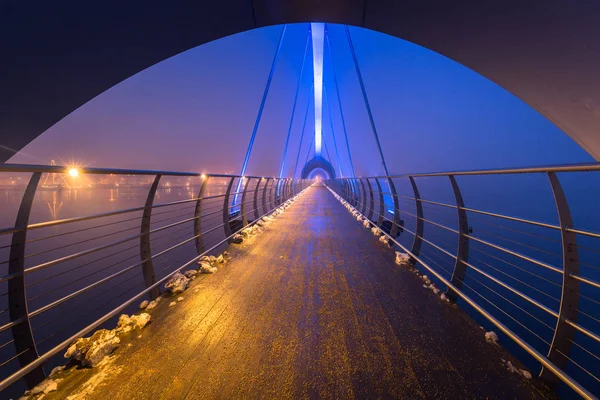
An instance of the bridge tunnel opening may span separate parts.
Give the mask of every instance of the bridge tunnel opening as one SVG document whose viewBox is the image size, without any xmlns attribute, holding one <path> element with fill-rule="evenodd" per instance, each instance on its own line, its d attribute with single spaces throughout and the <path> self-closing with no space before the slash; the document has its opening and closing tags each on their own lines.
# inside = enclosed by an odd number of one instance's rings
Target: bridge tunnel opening
<svg viewBox="0 0 600 400">
<path fill-rule="evenodd" d="M 308 175 L 308 179 L 316 180 L 319 181 L 323 181 L 327 180 L 331 178 L 327 171 L 321 168 L 314 168 Z"/>
</svg>

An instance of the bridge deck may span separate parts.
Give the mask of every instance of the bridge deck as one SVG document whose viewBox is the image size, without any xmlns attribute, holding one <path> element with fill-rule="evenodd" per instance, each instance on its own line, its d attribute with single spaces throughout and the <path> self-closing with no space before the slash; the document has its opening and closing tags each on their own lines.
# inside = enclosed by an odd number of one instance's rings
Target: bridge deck
<svg viewBox="0 0 600 400">
<path fill-rule="evenodd" d="M 535 380 L 529 381 L 507 371 L 500 360 L 505 354 L 503 350 L 485 342 L 482 330 L 458 308 L 443 303 L 430 291 L 423 289 L 419 278 L 393 263 L 394 254 L 358 223 L 324 187 L 313 187 L 262 233 L 231 250 L 233 259 L 215 274 L 200 277 L 183 296 L 185 300 L 170 309 L 166 299 L 152 312 L 154 322 L 143 330 L 141 340 L 136 334 L 124 342 L 108 365 L 94 370 L 71 370 L 56 392 L 45 398 L 63 398 L 83 390 L 87 399 L 212 398 L 315 398 L 385 397 L 402 398 L 547 398 L 546 388 Z"/>
</svg>

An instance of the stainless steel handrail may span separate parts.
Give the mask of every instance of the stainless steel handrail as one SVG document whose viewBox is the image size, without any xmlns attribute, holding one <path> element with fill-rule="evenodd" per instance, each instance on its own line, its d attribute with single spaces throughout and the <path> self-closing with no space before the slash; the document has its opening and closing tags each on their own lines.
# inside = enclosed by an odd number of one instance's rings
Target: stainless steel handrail
<svg viewBox="0 0 600 400">
<path fill-rule="evenodd" d="M 8 282 L 9 292 L 2 294 L 7 296 L 9 311 L 16 307 L 26 313 L 10 313 L 11 320 L 0 327 L 0 332 L 11 329 L 16 355 L 0 363 L 18 359 L 21 368 L 0 382 L 0 391 L 22 377 L 30 388 L 43 379 L 44 373 L 41 365 L 67 346 L 73 339 L 90 331 L 145 294 L 156 295 L 161 284 L 170 276 L 230 240 L 233 235 L 274 210 L 281 204 L 308 187 L 310 181 L 290 178 L 269 178 L 223 174 L 210 174 L 164 171 L 130 170 L 101 168 L 78 168 L 79 174 L 107 174 L 131 176 L 140 175 L 155 177 L 152 185 L 140 187 L 148 192 L 145 206 L 31 224 L 28 220 L 35 193 L 42 173 L 67 173 L 68 167 L 5 164 L 0 166 L 0 173 L 13 172 L 32 173 L 15 227 L 0 228 L 0 236 L 12 234 L 13 242 L 10 246 L 10 270 L 0 278 L 0 282 Z M 146 289 L 70 338 L 43 354 L 38 354 L 34 332 L 39 326 L 32 330 L 30 320 L 67 302 L 73 303 L 85 293 L 107 285 L 127 273 L 141 268 L 141 272 L 131 278 L 142 276 Z M 199 194 L 187 199 L 160 203 L 153 201 L 161 179 L 166 176 L 184 177 L 201 176 Z M 109 267 L 103 267 L 64 283 L 57 281 L 59 285 L 41 290 L 25 283 L 24 277 L 42 270 L 47 271 L 34 283 L 45 282 L 79 268 L 77 264 L 90 265 L 104 260 L 113 257 Z M 182 247 L 195 242 L 198 256 L 174 270 L 168 264 L 159 274 L 168 269 L 167 277 L 156 280 L 153 261 L 161 263 L 179 253 Z M 59 226 L 90 221 L 99 221 L 137 212 L 139 217 L 127 217 L 95 225 L 80 226 L 68 232 L 60 231 L 27 241 L 26 234 L 31 230 L 42 230 Z M 229 188 L 225 193 L 205 196 L 204 191 L 208 181 L 216 178 L 225 178 Z M 26 253 L 25 247 L 59 237 L 64 240 L 67 235 L 74 235 L 69 243 Z M 126 251 L 139 247 L 138 261 L 131 263 L 131 252 L 124 261 L 114 249 L 123 244 L 138 241 L 139 245 L 128 246 Z M 250 192 L 255 206 L 242 214 L 231 214 L 229 210 L 247 206 L 251 201 L 240 202 L 236 195 L 245 197 Z M 179 207 L 167 212 L 160 212 L 155 215 L 168 214 L 167 218 L 151 219 L 153 210 L 187 204 L 195 207 Z M 187 229 L 190 231 L 171 238 L 171 242 L 156 242 L 168 236 L 157 232 L 177 233 Z M 242 191 L 231 191 L 234 182 L 247 180 Z M 151 243 L 167 245 L 165 249 L 152 253 Z M 225 240 L 220 240 L 211 234 L 219 230 L 225 231 Z M 24 264 L 27 257 L 35 257 L 37 263 L 31 267 Z M 100 254 L 99 258 L 76 261 L 79 257 L 90 256 L 96 253 Z M 217 243 L 206 250 L 203 237 Z M 136 229 L 140 232 L 123 238 L 119 234 Z M 59 263 L 71 263 L 67 269 L 54 269 Z M 64 254 L 70 245 L 79 245 L 78 250 Z M 25 294 L 28 287 L 35 292 L 29 300 Z M 62 251 L 59 257 L 51 258 L 48 254 L 57 251 Z M 127 221 L 132 227 L 112 227 Z M 98 240 L 117 236 L 107 243 Z M 231 232 L 232 222 L 236 222 L 236 232 Z M 50 293 L 57 293 L 59 298 L 51 299 Z M 252 213 L 255 221 L 251 222 L 246 219 Z M 94 235 L 94 229 L 101 229 L 102 233 Z M 285 189 L 274 193 L 275 186 Z M 86 238 L 76 235 L 85 231 Z M 49 318 L 62 318 L 60 313 Z M 222 185 L 223 181 L 216 180 L 215 184 Z M 223 220 L 213 218 L 222 214 Z M 241 224 L 237 225 L 237 219 L 243 218 Z M 256 180 L 256 184 L 248 185 L 251 180 Z M 45 321 L 41 326 L 47 325 L 50 321 Z M 55 339 L 64 339 L 58 335 Z"/>
<path fill-rule="evenodd" d="M 447 285 L 449 299 L 457 296 L 464 299 L 541 363 L 543 376 L 551 372 L 585 398 L 596 398 L 563 371 L 569 361 L 583 372 L 591 374 L 581 363 L 574 360 L 579 354 L 570 354 L 571 342 L 589 353 L 589 349 L 574 336 L 574 332 L 580 332 L 600 345 L 600 335 L 586 327 L 586 321 L 577 321 L 579 298 L 590 299 L 590 294 L 580 294 L 580 284 L 592 289 L 600 289 L 600 284 L 598 280 L 580 273 L 579 264 L 593 267 L 595 271 L 600 270 L 600 265 L 595 266 L 579 260 L 577 249 L 600 251 L 577 245 L 577 235 L 598 239 L 600 234 L 591 230 L 574 227 L 566 198 L 556 173 L 600 171 L 600 163 L 589 163 L 543 167 L 518 168 L 362 177 L 361 182 L 389 182 L 389 189 L 371 185 L 350 185 L 347 178 L 331 180 L 327 182 L 329 189 L 356 212 L 365 217 L 358 206 L 369 212 L 368 220 L 372 226 L 381 226 L 381 220 L 392 224 L 392 228 L 388 225 L 383 232 L 399 248 L 408 253 L 414 263 L 422 266 Z M 546 174 L 552 191 L 560 224 L 556 224 L 480 210 L 464 205 L 455 176 L 485 175 L 532 174 Z M 488 290 L 487 294 L 494 293 L 535 320 L 542 322 L 522 307 L 529 305 L 543 311 L 557 322 L 553 329 L 546 323 L 554 332 L 552 343 L 542 340 L 550 349 L 545 357 L 529 343 L 516 335 L 506 326 L 499 326 L 493 315 L 466 294 L 465 290 L 471 290 L 492 305 L 499 306 L 467 285 L 463 291 L 461 287 L 466 277 L 465 269 L 474 271 L 490 284 L 486 285 L 471 276 Z M 510 248 L 523 242 L 511 239 L 508 246 L 494 243 L 494 239 L 484 239 L 475 235 L 466 220 L 474 214 L 510 221 L 520 224 L 561 232 L 562 241 L 537 233 L 532 240 L 546 240 L 543 245 L 557 246 L 561 251 L 550 251 L 523 244 L 529 250 L 538 250 L 546 255 L 562 256 L 563 266 L 559 266 Z M 433 176 L 450 178 L 456 199 L 456 205 L 420 198 L 417 186 L 418 180 Z M 399 204 L 395 202 L 393 213 L 409 215 L 414 218 L 417 234 L 403 224 L 399 224 L 386 216 L 378 215 L 377 221 L 372 219 L 374 213 L 380 215 L 386 195 L 395 199 L 412 200 L 417 210 L 416 214 L 398 208 Z M 455 261 L 453 272 L 435 263 L 437 267 L 452 275 L 452 280 L 444 279 L 427 260 L 418 257 L 422 242 Z M 456 210 L 460 229 L 454 229 L 428 218 L 424 218 L 421 204 L 429 204 L 431 211 L 438 207 Z M 437 230 L 424 236 L 422 232 L 422 222 L 444 229 L 446 233 L 454 235 L 459 243 L 455 254 L 438 245 L 435 236 L 444 233 Z M 491 254 L 489 250 L 513 257 L 520 261 L 540 267 L 555 274 L 548 276 L 562 278 L 562 286 L 530 270 Z M 413 236 L 413 248 L 409 250 L 401 245 L 392 233 L 394 225 Z M 405 179 L 411 182 L 414 196 L 396 193 L 393 180 Z M 469 242 L 481 244 L 473 249 L 495 260 L 489 264 L 473 257 L 474 261 L 469 260 Z M 538 279 L 562 289 L 560 301 L 553 293 L 541 291 L 544 287 L 536 284 Z M 527 294 L 531 290 L 555 301 L 550 307 Z M 514 303 L 487 285 L 493 285 L 506 293 L 514 295 L 521 305 Z M 501 268 L 506 265 L 516 268 L 512 273 L 526 272 L 526 278 L 517 278 Z M 499 308 L 503 312 L 540 340 L 539 335 Z M 524 292 L 502 280 L 511 279 L 525 287 Z M 479 267 L 480 262 L 490 268 L 490 272 Z M 366 203 L 369 198 L 368 204 L 356 203 L 354 199 L 362 199 Z M 490 235 L 497 239 L 508 239 L 503 236 Z M 511 231 L 529 234 L 512 227 Z M 492 266 L 494 262 L 500 263 L 501 267 Z M 599 383 L 600 378 L 592 375 Z M 392 205 L 386 203 L 386 210 Z M 433 218 L 441 218 L 441 213 Z M 556 302 L 561 306 L 556 310 Z"/>
<path fill-rule="evenodd" d="M 596 396 L 580 384 L 562 369 L 538 351 L 531 345 L 516 334 L 461 290 L 446 279 L 430 265 L 417 255 L 413 253 L 394 238 L 385 232 L 382 232 L 392 243 L 411 257 L 420 265 L 437 278 L 453 292 L 477 311 L 516 343 L 559 379 L 581 396 L 586 399 L 596 399 Z M 340 201 L 345 201 L 342 194 L 343 190 L 338 193 L 328 186 L 328 188 Z M 585 333 L 586 329 L 568 320 L 568 324 Z M 558 313 L 555 312 L 538 303 L 543 309 L 558 318 Z M 360 211 L 353 207 L 350 203 L 346 202 L 346 204 L 363 217 L 365 217 Z M 594 338 L 595 334 L 588 331 L 590 337 Z M 537 303 L 534 299 L 529 299 L 535 304 Z M 373 222 L 369 221 L 374 226 L 376 226 Z"/>
</svg>

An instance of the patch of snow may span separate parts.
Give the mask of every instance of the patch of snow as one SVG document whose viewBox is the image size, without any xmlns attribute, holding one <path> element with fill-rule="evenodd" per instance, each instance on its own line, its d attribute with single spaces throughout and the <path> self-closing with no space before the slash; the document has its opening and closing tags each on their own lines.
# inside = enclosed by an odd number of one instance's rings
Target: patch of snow
<svg viewBox="0 0 600 400">
<path fill-rule="evenodd" d="M 117 336 L 114 330 L 101 329 L 97 331 L 90 337 L 77 339 L 67 350 L 67 351 L 64 355 L 65 358 L 72 358 L 80 363 L 83 367 L 93 367 L 99 364 L 104 358 L 106 356 L 110 354 L 119 346 L 120 340 Z"/>
<path fill-rule="evenodd" d="M 154 300 L 150 302 L 149 303 L 145 309 L 147 311 L 149 311 L 153 309 L 157 306 L 158 302 L 155 300 Z"/>
<path fill-rule="evenodd" d="M 221 263 L 221 264 L 225 262 L 225 260 L 223 256 L 224 255 L 219 255 L 216 260 L 217 263 Z"/>
<path fill-rule="evenodd" d="M 214 267 L 207 263 L 201 263 L 201 265 L 199 271 L 200 273 L 205 274 L 212 274 L 218 271 L 218 269 L 215 265 Z"/>
<path fill-rule="evenodd" d="M 58 382 L 60 382 L 60 380 L 45 379 L 44 381 L 43 381 L 32 389 L 31 388 L 30 394 L 35 395 L 41 394 L 43 393 L 45 395 L 53 391 L 57 391 Z M 38 397 L 41 398 L 42 396 Z"/>
<path fill-rule="evenodd" d="M 49 377 L 51 377 L 63 371 L 65 367 L 66 366 L 58 366 L 54 368 L 53 368 L 49 375 Z"/>
<path fill-rule="evenodd" d="M 183 301 L 185 299 L 182 297 L 178 297 L 177 300 L 179 302 Z"/>
<path fill-rule="evenodd" d="M 370 222 L 366 219 L 364 219 L 362 223 L 365 228 L 369 228 L 370 226 Z"/>
<path fill-rule="evenodd" d="M 381 230 L 377 227 L 373 227 L 372 226 L 371 231 L 375 236 L 380 236 L 382 234 Z"/>
<path fill-rule="evenodd" d="M 532 379 L 532 374 L 528 371 L 523 369 L 519 369 L 521 375 L 527 379 Z"/>
<path fill-rule="evenodd" d="M 178 272 L 177 272 L 167 281 L 164 288 L 172 294 L 178 294 L 184 292 L 188 288 L 190 280 L 184 275 Z"/>
<path fill-rule="evenodd" d="M 443 293 L 440 296 L 440 298 L 441 300 L 446 302 L 450 302 L 450 301 L 447 296 Z"/>
<path fill-rule="evenodd" d="M 149 301 L 147 300 L 145 300 L 141 302 L 139 306 L 139 309 L 144 309 L 148 307 L 149 303 Z"/>
<path fill-rule="evenodd" d="M 379 237 L 379 242 L 383 243 L 388 246 L 390 246 L 389 241 L 387 236 L 383 235 Z"/>
<path fill-rule="evenodd" d="M 395 262 L 397 265 L 404 266 L 411 266 L 410 260 L 410 256 L 409 258 L 408 254 L 399 252 L 395 252 L 396 256 Z"/>
<path fill-rule="evenodd" d="M 488 342 L 496 344 L 499 342 L 499 338 L 497 334 L 493 331 L 490 331 L 485 333 L 485 340 Z"/>
<path fill-rule="evenodd" d="M 184 276 L 190 279 L 194 277 L 198 272 L 195 270 L 188 270 L 184 272 Z"/>
<path fill-rule="evenodd" d="M 508 361 L 506 364 L 507 369 L 512 373 L 516 373 L 520 375 L 520 373 L 519 369 L 514 366 L 511 361 Z"/>
<path fill-rule="evenodd" d="M 243 238 L 242 235 L 238 234 L 236 234 L 232 237 L 231 241 L 232 243 L 237 244 L 241 244 L 243 242 Z"/>
<path fill-rule="evenodd" d="M 170 303 L 169 306 L 170 307 L 174 307 L 177 303 L 174 301 Z"/>
</svg>

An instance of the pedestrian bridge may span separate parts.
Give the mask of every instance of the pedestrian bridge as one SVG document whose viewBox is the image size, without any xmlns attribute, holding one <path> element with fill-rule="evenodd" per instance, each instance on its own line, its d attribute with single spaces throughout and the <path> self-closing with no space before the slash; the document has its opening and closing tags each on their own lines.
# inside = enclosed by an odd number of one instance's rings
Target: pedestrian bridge
<svg viewBox="0 0 600 400">
<path fill-rule="evenodd" d="M 167 297 L 151 312 L 153 322 L 142 330 L 140 340 L 137 332 L 123 340 L 110 365 L 91 369 L 74 369 L 62 375 L 66 377 L 50 398 L 64 398 L 79 393 L 92 376 L 103 374 L 102 386 L 86 395 L 88 399 L 130 399 L 167 398 L 362 398 L 388 397 L 401 398 L 549 398 L 548 389 L 536 381 L 529 381 L 507 371 L 500 359 L 509 357 L 500 347 L 487 343 L 479 326 L 457 307 L 441 301 L 433 292 L 422 288 L 423 281 L 408 269 L 395 266 L 393 250 L 379 241 L 351 215 L 325 186 L 315 184 L 307 189 L 287 210 L 261 232 L 242 244 L 230 246 L 231 260 L 220 268 L 218 273 L 197 278 L 181 296 L 185 299 L 172 308 Z"/>
<path fill-rule="evenodd" d="M 574 226 L 559 175 L 568 183 L 570 175 L 600 170 L 598 163 L 540 168 L 337 179 L 321 182 L 298 179 L 85 168 L 77 172 L 99 187 L 108 185 L 103 199 L 100 190 L 88 191 L 63 188 L 57 191 L 41 183 L 54 174 L 70 173 L 62 166 L 3 165 L 1 171 L 30 177 L 16 208 L 16 225 L 0 230 L 7 274 L 3 275 L 2 376 L 1 388 L 9 394 L 53 382 L 58 386 L 46 398 L 194 398 L 239 397 L 550 398 L 566 392 L 593 399 L 598 388 L 582 371 L 593 376 L 597 364 L 598 332 L 588 320 L 595 318 L 598 282 L 594 277 L 595 243 L 600 234 Z M 554 218 L 538 221 L 470 207 L 461 190 L 471 176 L 481 180 L 491 175 L 532 178 L 527 183 L 548 185 L 549 201 L 555 202 Z M 114 329 L 119 315 L 139 313 L 140 302 L 159 298 L 164 299 L 149 312 L 152 321 L 142 329 L 120 335 L 121 345 L 98 366 L 83 369 L 71 361 L 63 371 L 51 373 L 54 367 L 65 365 L 63 355 L 77 338 L 89 336 L 99 328 Z M 197 268 L 201 256 L 220 254 L 226 249 L 230 254 L 215 274 L 197 275 L 185 292 L 171 296 L 163 286 L 175 273 Z M 456 201 L 448 203 L 426 199 L 420 193 L 432 179 L 445 179 Z M 278 215 L 261 232 L 239 241 L 237 235 L 251 225 L 263 225 L 267 215 Z M 50 210 L 58 211 L 57 196 L 72 212 L 67 218 L 42 221 Z M 487 343 L 485 333 L 494 331 L 500 344 Z M 395 264 L 396 250 L 406 262 Z M 132 206 L 115 209 L 114 202 Z"/>
<path fill-rule="evenodd" d="M 481 73 L 538 110 L 598 161 L 600 157 L 598 127 L 598 6 L 593 1 L 540 3 L 523 7 L 522 1 L 434 3 L 370 1 L 212 2 L 172 5 L 127 5 L 110 0 L 94 11 L 80 4 L 9 4 L 1 7 L 0 25 L 7 62 L 0 64 L 3 101 L 0 111 L 0 375 L 0 397 L 39 399 L 255 398 L 597 398 L 600 391 L 600 215 L 597 204 L 600 163 L 396 175 L 389 171 L 349 26 L 339 26 L 349 61 L 342 72 L 355 72 L 370 128 L 376 159 L 364 156 L 369 171 L 381 171 L 381 176 L 361 176 L 355 172 L 345 116 L 356 109 L 343 107 L 328 30 L 321 22 L 309 27 L 287 130 L 272 130 L 269 135 L 287 134 L 277 175 L 253 176 L 247 169 L 289 22 L 326 21 L 374 29 L 421 44 Z M 4 162 L 71 111 L 124 79 L 181 51 L 228 35 L 271 24 L 283 24 L 244 160 L 227 160 L 240 174 L 9 164 Z M 291 140 L 301 89 L 309 89 L 299 141 Z M 143 328 L 118 325 L 121 314 L 151 316 Z M 191 277 L 188 289 L 170 294 L 170 282 L 182 272 Z M 74 344 L 94 334 L 109 338 L 84 348 Z M 331 63 L 329 98 L 323 84 L 324 59 Z M 411 146 L 388 146 L 388 157 L 397 158 Z M 198 262 L 228 251 L 223 261 L 200 266 Z M 305 64 L 313 68 L 310 89 L 303 84 Z M 331 105 L 337 104 L 341 125 L 334 130 Z M 88 369 L 73 360 L 94 355 Z M 323 132 L 324 109 L 332 127 Z M 470 157 L 462 149 L 451 157 Z"/>
</svg>

